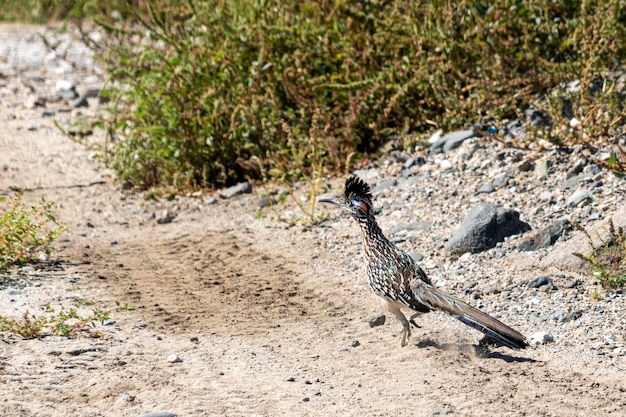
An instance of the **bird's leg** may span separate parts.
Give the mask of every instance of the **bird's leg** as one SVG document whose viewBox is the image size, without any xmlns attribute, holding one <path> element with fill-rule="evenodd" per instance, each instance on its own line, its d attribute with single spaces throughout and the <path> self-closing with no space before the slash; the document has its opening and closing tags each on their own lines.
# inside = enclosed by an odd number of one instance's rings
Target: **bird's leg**
<svg viewBox="0 0 626 417">
<path fill-rule="evenodd" d="M 399 308 L 395 306 L 389 305 L 389 309 L 396 317 L 401 323 L 403 327 L 403 334 L 401 344 L 402 347 L 406 346 L 407 339 L 411 337 L 411 333 L 410 329 L 409 322 Z"/>
<path fill-rule="evenodd" d="M 417 317 L 423 313 L 416 313 L 412 315 L 411 316 L 408 321 L 412 325 L 416 328 L 422 328 L 413 320 Z"/>
</svg>

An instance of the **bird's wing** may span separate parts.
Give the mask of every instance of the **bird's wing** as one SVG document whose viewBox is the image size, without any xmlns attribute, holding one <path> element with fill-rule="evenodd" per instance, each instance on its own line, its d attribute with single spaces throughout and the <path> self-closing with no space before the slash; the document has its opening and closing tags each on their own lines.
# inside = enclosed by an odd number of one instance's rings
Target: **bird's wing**
<svg viewBox="0 0 626 417">
<path fill-rule="evenodd" d="M 398 264 L 400 265 L 399 272 L 403 281 L 407 283 L 407 287 L 411 281 L 415 279 L 418 279 L 428 284 L 432 285 L 431 279 L 413 259 L 406 253 L 399 250 L 397 255 L 398 259 Z"/>
</svg>

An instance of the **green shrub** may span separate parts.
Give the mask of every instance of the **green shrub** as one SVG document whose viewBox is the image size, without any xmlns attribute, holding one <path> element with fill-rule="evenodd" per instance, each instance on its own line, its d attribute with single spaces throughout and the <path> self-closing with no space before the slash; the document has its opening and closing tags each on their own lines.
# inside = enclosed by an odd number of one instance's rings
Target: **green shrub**
<svg viewBox="0 0 626 417">
<path fill-rule="evenodd" d="M 21 202 L 21 193 L 14 200 L 7 209 L 3 211 L 0 217 L 0 272 L 14 264 L 30 262 L 40 251 L 50 252 L 49 245 L 65 230 L 65 226 L 57 223 L 52 212 L 54 202 L 46 202 L 40 207 L 25 208 Z"/>
<path fill-rule="evenodd" d="M 70 338 L 80 336 L 96 338 L 102 337 L 102 332 L 90 329 L 96 321 L 102 323 L 110 318 L 111 312 L 133 311 L 134 307 L 116 302 L 116 308 L 107 310 L 95 307 L 92 301 L 81 299 L 77 299 L 68 310 L 62 307 L 58 310 L 49 305 L 45 306 L 41 315 L 33 316 L 28 311 L 23 314 L 22 318 L 17 319 L 0 315 L 0 330 L 20 335 L 25 339 L 33 339 L 48 335 L 56 335 Z M 86 314 L 82 312 L 87 306 L 92 310 Z"/>
<path fill-rule="evenodd" d="M 593 252 L 589 255 L 584 255 L 580 253 L 574 253 L 572 254 L 588 263 L 592 268 L 592 274 L 595 279 L 605 287 L 610 288 L 618 288 L 626 284 L 626 234 L 621 226 L 616 228 L 611 218 L 608 223 L 608 228 L 605 232 L 605 238 L 598 233 L 596 235 L 601 244 L 595 247 L 591 236 L 588 231 L 579 224 L 575 224 L 575 227 L 586 235 Z"/>
<path fill-rule="evenodd" d="M 231 183 L 250 176 L 259 177 L 264 168 L 284 164 L 283 173 L 289 173 L 290 149 L 306 149 L 314 113 L 330 128 L 324 140 L 326 169 L 343 170 L 353 155 L 373 152 L 393 134 L 422 133 L 435 128 L 449 129 L 470 125 L 485 119 L 498 120 L 515 117 L 541 95 L 563 82 L 581 79 L 581 94 L 570 97 L 575 117 L 582 121 L 581 126 L 563 133 L 557 126 L 543 134 L 553 141 L 583 142 L 596 140 L 598 126 L 614 126 L 623 116 L 618 93 L 613 94 L 609 84 L 595 97 L 588 84 L 621 62 L 626 54 L 625 15 L 619 0 L 590 3 L 499 0 L 494 2 L 404 1 L 386 2 L 370 1 L 228 0 L 194 1 L 156 0 L 131 19 L 116 19 L 105 13 L 95 20 L 108 34 L 98 53 L 111 79 L 107 92 L 113 101 L 104 122 L 116 143 L 111 160 L 118 175 L 142 187 L 163 184 L 181 186 L 213 186 Z M 551 103 L 548 109 L 557 125 L 560 104 Z M 312 169 L 305 157 L 301 172 Z M 123 15 L 133 15 L 132 7 Z"/>
</svg>

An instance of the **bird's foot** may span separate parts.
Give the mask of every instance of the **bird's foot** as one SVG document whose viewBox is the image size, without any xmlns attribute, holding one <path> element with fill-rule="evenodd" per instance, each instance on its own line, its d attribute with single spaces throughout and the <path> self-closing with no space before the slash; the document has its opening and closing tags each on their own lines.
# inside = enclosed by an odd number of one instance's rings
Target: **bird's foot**
<svg viewBox="0 0 626 417">
<path fill-rule="evenodd" d="M 403 347 L 407 345 L 408 338 L 409 340 L 411 336 L 411 332 L 408 323 L 406 327 L 403 327 L 403 335 L 401 343 L 401 347 Z"/>
</svg>

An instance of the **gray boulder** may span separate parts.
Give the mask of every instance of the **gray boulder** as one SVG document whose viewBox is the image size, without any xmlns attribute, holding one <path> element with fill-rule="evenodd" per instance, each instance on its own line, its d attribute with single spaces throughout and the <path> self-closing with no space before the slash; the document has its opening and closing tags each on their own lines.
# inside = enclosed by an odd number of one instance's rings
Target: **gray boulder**
<svg viewBox="0 0 626 417">
<path fill-rule="evenodd" d="M 472 209 L 464 219 L 455 235 L 449 240 L 445 246 L 447 250 L 454 254 L 462 254 L 466 252 L 477 253 L 492 248 L 499 242 L 503 241 L 505 237 L 524 232 L 530 230 L 530 226 L 519 219 L 520 215 L 516 210 L 506 209 L 485 203 L 480 203 Z"/>
</svg>

